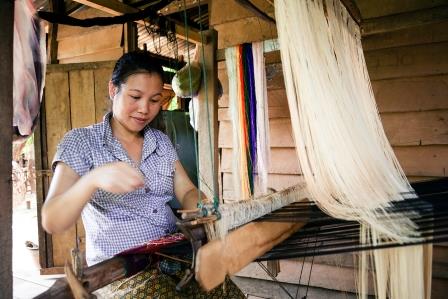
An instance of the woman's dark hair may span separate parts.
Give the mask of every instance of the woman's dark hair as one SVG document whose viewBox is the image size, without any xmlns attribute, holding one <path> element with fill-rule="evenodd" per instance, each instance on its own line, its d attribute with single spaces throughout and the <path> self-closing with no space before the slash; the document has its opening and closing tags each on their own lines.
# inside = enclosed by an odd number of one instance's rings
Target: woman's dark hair
<svg viewBox="0 0 448 299">
<path fill-rule="evenodd" d="M 113 84 L 119 88 L 121 84 L 125 83 L 128 77 L 134 74 L 140 73 L 144 73 L 157 74 L 163 79 L 163 70 L 161 65 L 150 53 L 146 51 L 142 51 L 138 50 L 124 54 L 116 63 L 113 71 L 111 80 Z"/>
</svg>

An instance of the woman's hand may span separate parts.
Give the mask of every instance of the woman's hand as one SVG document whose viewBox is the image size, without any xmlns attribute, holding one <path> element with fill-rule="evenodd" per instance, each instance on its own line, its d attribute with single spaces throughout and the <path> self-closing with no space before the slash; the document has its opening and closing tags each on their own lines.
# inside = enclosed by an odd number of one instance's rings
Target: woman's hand
<svg viewBox="0 0 448 299">
<path fill-rule="evenodd" d="M 52 233 L 59 233 L 64 231 L 76 222 L 80 215 L 82 210 L 89 200 L 94 192 L 99 188 L 112 193 L 124 193 L 133 191 L 144 186 L 144 177 L 138 170 L 123 162 L 116 162 L 104 165 L 93 170 L 81 177 L 71 168 L 63 162 L 59 162 L 56 167 L 55 172 L 49 190 L 48 194 L 42 209 L 42 225 L 47 232 Z"/>
<path fill-rule="evenodd" d="M 124 162 L 115 162 L 106 164 L 91 171 L 88 175 L 94 182 L 95 186 L 109 192 L 118 194 L 131 192 L 139 188 L 144 187 L 144 178 L 141 172 Z"/>
</svg>

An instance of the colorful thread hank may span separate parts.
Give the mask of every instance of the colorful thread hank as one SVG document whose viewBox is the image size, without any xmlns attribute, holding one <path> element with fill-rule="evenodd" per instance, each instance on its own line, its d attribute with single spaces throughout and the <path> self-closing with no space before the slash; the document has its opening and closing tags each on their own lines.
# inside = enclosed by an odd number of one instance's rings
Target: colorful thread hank
<svg viewBox="0 0 448 299">
<path fill-rule="evenodd" d="M 260 104 L 263 109 L 267 110 L 267 99 L 266 92 L 259 92 L 257 97 L 256 85 L 260 89 L 266 88 L 266 82 L 264 68 L 264 63 L 262 45 L 258 44 L 253 50 L 253 44 L 243 44 L 226 50 L 226 59 L 229 78 L 229 89 L 230 107 L 232 118 L 234 141 L 233 149 L 234 151 L 234 167 L 233 172 L 235 185 L 235 195 L 242 199 L 248 199 L 253 196 L 255 187 L 254 180 L 255 176 L 259 175 L 261 184 L 260 189 L 263 193 L 267 190 L 267 161 L 266 154 L 269 150 L 269 145 L 268 138 L 264 138 L 261 144 L 259 140 L 261 134 L 265 135 L 269 134 L 269 128 L 267 125 L 267 111 L 258 116 L 256 111 L 260 111 Z M 262 151 L 262 160 L 258 159 L 259 151 Z M 260 72 L 263 76 L 255 76 Z M 262 82 L 256 82 L 256 78 Z M 260 170 L 266 173 L 261 174 Z M 259 117 L 263 119 L 259 121 Z"/>
</svg>

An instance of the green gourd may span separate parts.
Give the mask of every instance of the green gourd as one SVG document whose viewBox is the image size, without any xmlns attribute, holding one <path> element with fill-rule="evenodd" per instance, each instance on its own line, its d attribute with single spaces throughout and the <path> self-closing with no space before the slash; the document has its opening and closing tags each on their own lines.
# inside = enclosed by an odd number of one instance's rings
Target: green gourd
<svg viewBox="0 0 448 299">
<path fill-rule="evenodd" d="M 177 96 L 182 98 L 187 97 L 192 97 L 197 95 L 199 89 L 201 84 L 201 69 L 199 63 L 195 61 L 185 65 L 184 67 L 177 71 L 175 75 L 172 80 L 172 88 L 176 95 Z M 190 78 L 191 80 L 191 91 L 190 88 Z"/>
</svg>

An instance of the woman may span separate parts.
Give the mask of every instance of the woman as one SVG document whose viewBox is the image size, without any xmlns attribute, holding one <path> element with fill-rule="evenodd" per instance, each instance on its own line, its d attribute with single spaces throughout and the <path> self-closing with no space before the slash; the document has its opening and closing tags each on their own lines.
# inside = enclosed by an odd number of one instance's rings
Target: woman
<svg viewBox="0 0 448 299">
<path fill-rule="evenodd" d="M 186 174 L 168 137 L 158 130 L 151 128 L 150 124 L 160 111 L 162 103 L 163 71 L 160 65 L 146 52 L 139 52 L 126 53 L 117 61 L 109 85 L 109 94 L 112 101 L 112 112 L 105 115 L 103 122 L 84 128 L 73 129 L 66 134 L 59 145 L 52 164 L 54 174 L 45 203 L 42 209 L 42 225 L 48 233 L 60 233 L 72 226 L 81 214 L 86 232 L 86 258 L 89 266 L 105 260 L 126 249 L 174 232 L 176 228 L 174 215 L 167 203 L 175 196 L 184 209 L 196 208 L 199 195 L 197 190 Z M 120 281 L 109 286 L 107 290 L 118 296 L 135 295 L 142 291 L 146 297 L 168 296 L 172 298 L 176 296 L 184 297 L 174 291 L 175 282 L 158 269 L 152 268 L 138 274 L 132 279 Z M 197 290 L 191 292 L 195 298 L 205 298 L 222 295 L 222 288 L 217 288 L 213 293 L 206 294 Z M 228 291 L 236 291 L 235 298 L 243 295 L 232 284 Z M 163 283 L 163 291 L 159 286 Z"/>
</svg>

